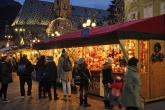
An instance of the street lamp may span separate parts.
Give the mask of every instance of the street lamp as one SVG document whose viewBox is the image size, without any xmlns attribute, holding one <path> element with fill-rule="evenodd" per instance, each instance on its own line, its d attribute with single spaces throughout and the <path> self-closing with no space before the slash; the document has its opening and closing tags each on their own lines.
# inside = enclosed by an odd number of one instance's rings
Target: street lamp
<svg viewBox="0 0 165 110">
<path fill-rule="evenodd" d="M 35 37 L 36 38 L 32 40 L 33 43 L 40 42 L 40 39 L 38 39 Z"/>
<path fill-rule="evenodd" d="M 56 36 L 60 36 L 61 34 L 57 31 L 53 32 L 55 33 L 50 33 L 47 35 L 53 37 Z"/>
<path fill-rule="evenodd" d="M 20 34 L 26 31 L 24 28 L 17 28 L 13 29 L 17 32 L 18 32 L 18 36 L 20 39 L 20 43 L 19 41 L 20 45 L 24 45 L 25 44 L 24 41 L 23 37 L 20 36 Z"/>
<path fill-rule="evenodd" d="M 96 22 L 91 20 L 92 19 L 87 19 L 86 22 L 85 21 L 82 25 L 83 28 L 86 28 L 93 27 L 91 28 L 96 27 Z"/>
<path fill-rule="evenodd" d="M 6 48 L 7 47 L 11 46 L 10 45 L 10 39 L 12 39 L 14 37 L 10 35 L 5 35 L 5 37 L 7 40 Z"/>
</svg>

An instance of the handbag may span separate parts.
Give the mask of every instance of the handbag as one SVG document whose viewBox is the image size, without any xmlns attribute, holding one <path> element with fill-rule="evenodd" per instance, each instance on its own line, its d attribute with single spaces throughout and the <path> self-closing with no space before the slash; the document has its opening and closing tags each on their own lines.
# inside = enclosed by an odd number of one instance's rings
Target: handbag
<svg viewBox="0 0 165 110">
<path fill-rule="evenodd" d="M 74 78 L 74 84 L 76 85 L 80 85 L 80 83 L 81 77 L 79 75 L 75 75 Z"/>
</svg>

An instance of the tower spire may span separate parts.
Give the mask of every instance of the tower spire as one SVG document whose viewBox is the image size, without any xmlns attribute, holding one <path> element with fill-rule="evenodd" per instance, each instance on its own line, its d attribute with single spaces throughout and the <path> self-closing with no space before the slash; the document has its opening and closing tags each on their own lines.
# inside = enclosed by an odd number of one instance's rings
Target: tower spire
<svg viewBox="0 0 165 110">
<path fill-rule="evenodd" d="M 70 19 L 71 17 L 71 9 L 70 0 L 55 0 L 55 10 L 57 17 Z"/>
</svg>

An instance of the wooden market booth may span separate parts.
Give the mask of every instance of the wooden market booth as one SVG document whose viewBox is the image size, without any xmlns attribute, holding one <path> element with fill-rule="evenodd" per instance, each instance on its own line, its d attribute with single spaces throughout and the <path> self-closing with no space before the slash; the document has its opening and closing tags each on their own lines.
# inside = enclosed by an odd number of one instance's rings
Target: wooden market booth
<svg viewBox="0 0 165 110">
<path fill-rule="evenodd" d="M 90 29 L 86 29 L 79 31 L 69 33 L 62 35 L 59 37 L 50 38 L 49 41 L 43 41 L 32 46 L 36 49 L 46 51 L 47 48 L 54 53 L 58 50 L 52 50 L 55 49 L 68 48 L 68 50 L 71 49 L 73 54 L 74 52 L 78 56 L 87 58 L 89 65 L 96 66 L 91 64 L 89 57 L 92 57 L 92 61 L 95 63 L 98 63 L 93 75 L 95 83 L 92 84 L 97 85 L 98 88 L 92 88 L 95 89 L 90 91 L 97 95 L 103 95 L 103 89 L 101 86 L 101 75 L 99 70 L 98 72 L 98 64 L 102 65 L 105 59 L 101 57 L 106 53 L 108 57 L 113 57 L 116 64 L 114 64 L 113 70 L 116 74 L 124 72 L 120 62 L 123 57 L 126 59 L 130 57 L 134 56 L 138 58 L 140 63 L 139 70 L 141 78 L 142 84 L 141 89 L 141 93 L 145 100 L 146 101 L 156 100 L 165 98 L 165 57 L 165 15 L 139 20 L 131 21 L 124 23 L 112 25 L 110 26 L 98 27 Z M 79 55 L 81 49 L 82 53 L 83 54 Z M 98 55 L 97 54 L 101 55 L 98 57 L 94 57 Z M 77 52 L 75 51 L 80 50 Z"/>
</svg>

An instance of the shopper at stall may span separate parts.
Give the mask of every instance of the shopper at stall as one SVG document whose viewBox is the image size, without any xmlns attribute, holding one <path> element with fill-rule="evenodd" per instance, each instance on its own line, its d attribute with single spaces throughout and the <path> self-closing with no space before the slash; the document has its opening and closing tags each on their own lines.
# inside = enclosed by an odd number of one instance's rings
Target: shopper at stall
<svg viewBox="0 0 165 110">
<path fill-rule="evenodd" d="M 60 79 L 62 83 L 63 95 L 63 99 L 66 100 L 68 95 L 69 99 L 71 96 L 71 87 L 72 73 L 72 65 L 69 57 L 68 54 L 64 48 L 62 51 L 62 53 L 59 59 L 58 64 L 58 73 L 59 79 Z"/>
<path fill-rule="evenodd" d="M 1 72 L 0 70 L 1 76 L 1 81 L 0 79 L 1 85 L 0 94 L 0 98 L 1 98 L 3 102 L 9 102 L 9 100 L 7 98 L 7 93 L 8 85 L 11 81 L 12 77 L 12 68 L 10 67 L 12 67 L 8 58 L 7 57 L 6 55 L 5 57 L 3 57 L 0 63 L 1 70 L 0 68 Z"/>
<path fill-rule="evenodd" d="M 39 82 L 38 87 L 38 91 L 39 99 L 43 98 L 42 97 L 42 95 L 45 99 L 46 95 L 45 84 L 46 84 L 44 80 L 44 75 L 46 67 L 46 60 L 45 56 L 41 56 L 38 60 L 38 61 L 35 67 L 36 73 L 36 80 Z"/>
<path fill-rule="evenodd" d="M 77 63 L 78 63 L 78 71 L 77 71 L 79 75 L 80 73 L 80 106 L 84 105 L 84 107 L 90 107 L 91 106 L 88 102 L 88 91 L 89 85 L 91 81 L 91 77 L 89 69 L 88 70 L 87 65 L 84 58 L 80 58 Z"/>
<path fill-rule="evenodd" d="M 121 97 L 121 101 L 124 106 L 126 106 L 126 110 L 138 110 L 138 109 L 140 106 L 140 79 L 137 66 L 138 62 L 138 59 L 137 59 L 134 57 L 128 60 L 128 71 L 125 76 L 124 78 L 124 82 L 123 93 Z"/>
<path fill-rule="evenodd" d="M 21 58 L 19 63 L 18 64 L 17 74 L 18 74 L 20 81 L 20 90 L 21 96 L 23 96 L 24 98 L 25 94 L 25 86 L 24 88 L 25 85 L 25 81 L 27 83 L 28 87 L 27 95 L 30 96 L 31 96 L 32 82 L 32 74 L 31 74 L 34 69 L 30 61 L 28 60 L 26 55 L 22 55 L 24 56 Z"/>
<path fill-rule="evenodd" d="M 112 107 L 110 103 L 110 99 L 111 89 L 111 84 L 113 83 L 112 70 L 112 59 L 108 58 L 107 60 L 103 65 L 102 71 L 103 77 L 102 84 L 103 82 L 104 88 L 104 102 L 105 108 L 111 108 Z"/>
<path fill-rule="evenodd" d="M 46 66 L 45 73 L 47 74 L 44 75 L 44 79 L 47 85 L 46 89 L 47 89 L 48 94 L 49 98 L 49 100 L 52 100 L 51 87 L 52 86 L 53 86 L 54 92 L 54 100 L 58 100 L 56 89 L 57 87 L 57 83 L 56 85 L 57 81 L 57 67 L 54 61 L 52 56 L 47 56 Z"/>
</svg>

